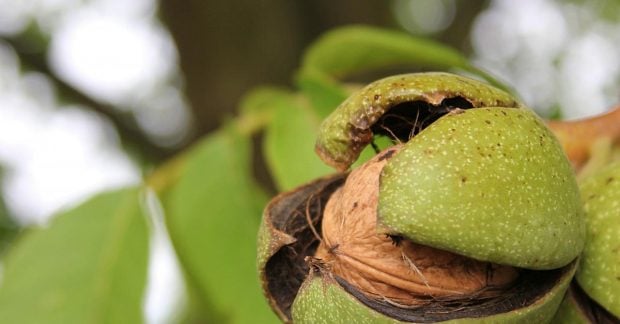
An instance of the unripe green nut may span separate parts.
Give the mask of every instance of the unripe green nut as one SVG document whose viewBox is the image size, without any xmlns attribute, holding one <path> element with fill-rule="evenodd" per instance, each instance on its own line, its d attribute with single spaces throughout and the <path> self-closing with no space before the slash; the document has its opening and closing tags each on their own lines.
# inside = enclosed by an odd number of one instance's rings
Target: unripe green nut
<svg viewBox="0 0 620 324">
<path fill-rule="evenodd" d="M 587 240 L 576 277 L 577 281 L 586 293 L 617 317 L 620 318 L 620 164 L 614 164 L 585 181 L 582 186 L 582 194 L 586 216 Z"/>
<path fill-rule="evenodd" d="M 447 251 L 470 258 L 471 262 L 489 262 L 489 269 L 502 268 L 499 264 L 519 268 L 517 280 L 507 293 L 496 301 L 467 302 L 467 307 L 442 308 L 447 304 L 407 307 L 379 298 L 343 278 L 328 262 L 338 262 L 338 244 L 326 247 L 321 239 L 321 256 L 333 254 L 336 261 L 314 257 L 320 239 L 318 231 L 327 204 L 341 195 L 336 193 L 349 175 L 341 174 L 319 180 L 274 198 L 265 211 L 260 232 L 258 264 L 266 295 L 282 320 L 303 323 L 379 323 L 410 322 L 489 323 L 548 322 L 557 308 L 576 268 L 576 259 L 584 244 L 583 212 L 576 183 L 570 165 L 555 138 L 535 115 L 510 95 L 476 80 L 444 73 L 424 73 L 390 77 L 371 84 L 348 99 L 322 123 L 315 150 L 324 161 L 342 171 L 347 170 L 376 135 L 388 136 L 395 142 L 407 142 L 398 150 L 383 152 L 368 163 L 381 163 L 376 184 L 360 183 L 365 188 L 375 186 L 376 233 L 380 236 L 396 236 L 408 242 Z M 368 280 L 399 275 L 379 273 L 370 268 Z M 358 208 L 358 201 L 342 207 L 348 214 Z M 373 201 L 359 201 L 367 207 Z M 353 275 L 353 281 L 367 280 Z"/>
<path fill-rule="evenodd" d="M 528 110 L 511 108 L 478 108 L 444 116 L 408 142 L 402 152 L 393 158 L 382 171 L 378 220 L 391 230 L 417 242 L 478 259 L 530 269 L 554 269 L 568 264 L 578 256 L 584 243 L 584 226 L 578 188 L 570 165 L 554 137 L 538 117 Z"/>
<path fill-rule="evenodd" d="M 575 323 L 620 322 L 620 163 L 615 163 L 606 167 L 584 180 L 581 186 L 581 192 L 586 218 L 586 243 L 579 264 L 576 279 L 559 312 L 555 323 Z"/>
</svg>

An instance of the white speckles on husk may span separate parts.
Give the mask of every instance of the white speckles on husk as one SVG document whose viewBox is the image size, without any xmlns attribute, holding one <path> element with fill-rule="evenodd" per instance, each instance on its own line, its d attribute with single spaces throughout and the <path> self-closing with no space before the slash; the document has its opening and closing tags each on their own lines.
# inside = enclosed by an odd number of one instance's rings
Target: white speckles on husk
<svg viewBox="0 0 620 324">
<path fill-rule="evenodd" d="M 358 324 L 377 324 L 400 323 L 399 321 L 392 319 L 365 306 L 341 288 L 335 281 L 319 276 L 314 276 L 306 279 L 299 292 L 292 307 L 292 315 L 294 324 L 341 324 L 355 323 Z"/>
<path fill-rule="evenodd" d="M 584 244 L 584 226 L 578 190 L 571 167 L 556 139 L 536 116 L 528 109 L 500 108 L 478 108 L 444 116 L 406 143 L 405 148 L 385 166 L 381 180 L 378 221 L 392 232 L 401 234 L 416 242 L 486 261 L 532 269 L 552 269 L 566 265 L 577 257 Z"/>
<path fill-rule="evenodd" d="M 620 162 L 608 167 L 584 181 L 581 188 L 586 217 L 587 240 L 580 263 L 580 267 L 576 277 L 579 284 L 588 295 L 611 313 L 620 319 Z"/>
</svg>

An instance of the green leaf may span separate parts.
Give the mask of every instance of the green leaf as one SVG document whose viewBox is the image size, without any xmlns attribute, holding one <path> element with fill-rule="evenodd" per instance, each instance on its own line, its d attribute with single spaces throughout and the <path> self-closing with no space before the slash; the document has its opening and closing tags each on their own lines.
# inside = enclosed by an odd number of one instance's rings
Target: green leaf
<svg viewBox="0 0 620 324">
<path fill-rule="evenodd" d="M 281 100 L 275 108 L 274 114 L 271 122 L 267 127 L 264 141 L 265 157 L 279 190 L 284 191 L 295 187 L 309 181 L 333 172 L 331 168 L 324 164 L 314 152 L 314 149 L 320 118 L 302 99 L 290 96 L 285 100 Z"/>
<path fill-rule="evenodd" d="M 300 88 L 308 97 L 317 114 L 322 118 L 326 117 L 342 102 L 350 95 L 351 91 L 350 91 L 330 77 L 324 72 L 314 68 L 308 68 L 298 75 L 297 82 Z"/>
<path fill-rule="evenodd" d="M 402 32 L 363 26 L 351 26 L 334 30 L 321 37 L 307 52 L 303 60 L 302 69 L 310 68 L 315 69 L 336 78 L 340 78 L 354 73 L 373 69 L 405 64 L 413 64 L 430 68 L 456 68 L 469 69 L 470 65 L 467 58 L 454 49 L 428 39 L 416 37 Z"/>
<path fill-rule="evenodd" d="M 477 75 L 492 84 L 506 90 L 506 86 L 485 72 L 469 63 L 468 59 L 455 49 L 429 39 L 416 37 L 402 32 L 365 26 L 347 26 L 327 33 L 317 40 L 307 51 L 302 62 L 302 66 L 297 78 L 299 85 L 310 98 L 312 103 L 321 111 L 332 110 L 343 100 L 348 96 L 348 91 L 336 81 L 350 75 L 371 70 L 391 67 L 412 66 L 441 70 L 458 69 Z"/>
<path fill-rule="evenodd" d="M 353 163 L 351 168 L 354 169 L 360 166 L 369 160 L 373 157 L 378 153 L 372 145 L 368 145 L 361 153 L 357 160 Z M 384 150 L 396 144 L 393 140 L 386 136 L 374 136 L 373 140 L 376 147 L 379 152 Z"/>
<path fill-rule="evenodd" d="M 291 94 L 286 90 L 274 87 L 260 87 L 252 90 L 243 97 L 239 105 L 240 117 L 237 122 L 242 133 L 247 134 L 253 133 L 263 128 L 271 119 L 274 103 L 275 103 Z"/>
<path fill-rule="evenodd" d="M 8 249 L 20 230 L 19 226 L 9 214 L 5 206 L 4 201 L 2 197 L 0 191 L 0 259 Z"/>
<path fill-rule="evenodd" d="M 276 321 L 276 317 L 269 308 L 261 292 L 255 265 L 256 255 L 256 239 L 261 213 L 266 201 L 265 195 L 256 187 L 251 174 L 251 144 L 248 136 L 242 136 L 237 129 L 229 126 L 210 135 L 187 154 L 178 182 L 167 190 L 162 198 L 170 235 L 189 280 L 199 294 L 209 318 L 216 318 L 218 323 L 268 323 Z"/>
<path fill-rule="evenodd" d="M 73 209 L 57 216 L 48 227 L 29 231 L 19 238 L 7 255 L 2 285 L 0 289 L 0 316 L 3 323 L 142 323 L 142 306 L 147 270 L 148 246 L 148 232 L 145 217 L 140 210 L 139 193 L 137 189 L 126 189 L 100 195 Z"/>
</svg>

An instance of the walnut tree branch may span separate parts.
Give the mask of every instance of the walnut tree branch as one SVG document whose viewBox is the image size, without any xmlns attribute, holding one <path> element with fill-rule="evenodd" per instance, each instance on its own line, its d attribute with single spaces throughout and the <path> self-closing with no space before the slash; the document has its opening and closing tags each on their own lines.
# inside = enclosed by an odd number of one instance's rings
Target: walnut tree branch
<svg viewBox="0 0 620 324">
<path fill-rule="evenodd" d="M 114 125 L 118 132 L 122 146 L 130 151 L 138 154 L 138 158 L 143 162 L 147 162 L 152 163 L 160 161 L 173 154 L 175 150 L 161 147 L 154 143 L 140 128 L 137 124 L 132 113 L 121 111 L 112 106 L 99 101 L 72 86 L 58 76 L 50 67 L 46 59 L 46 54 L 45 50 L 41 50 L 41 45 L 32 44 L 32 40 L 18 35 L 10 38 L 1 39 L 13 47 L 19 58 L 24 69 L 38 72 L 47 76 L 54 85 L 58 93 L 59 97 L 66 101 L 82 105 L 104 116 Z"/>
</svg>

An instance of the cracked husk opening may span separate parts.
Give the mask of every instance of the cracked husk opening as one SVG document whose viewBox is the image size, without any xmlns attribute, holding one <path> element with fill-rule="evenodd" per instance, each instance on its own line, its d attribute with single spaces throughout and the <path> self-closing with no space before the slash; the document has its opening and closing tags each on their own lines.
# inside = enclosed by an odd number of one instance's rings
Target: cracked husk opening
<svg viewBox="0 0 620 324">
<path fill-rule="evenodd" d="M 377 209 L 380 173 L 387 161 L 401 149 L 402 145 L 396 145 L 382 152 L 359 168 L 351 172 L 344 185 L 334 192 L 325 207 L 321 228 L 322 238 L 313 260 L 313 264 L 320 264 L 323 271 L 341 278 L 368 297 L 381 300 L 402 307 L 417 307 L 434 301 L 473 300 L 487 299 L 500 295 L 504 289 L 509 288 L 517 279 L 520 273 L 515 268 L 475 260 L 459 255 L 414 243 L 394 233 L 385 233 L 377 232 Z"/>
</svg>

